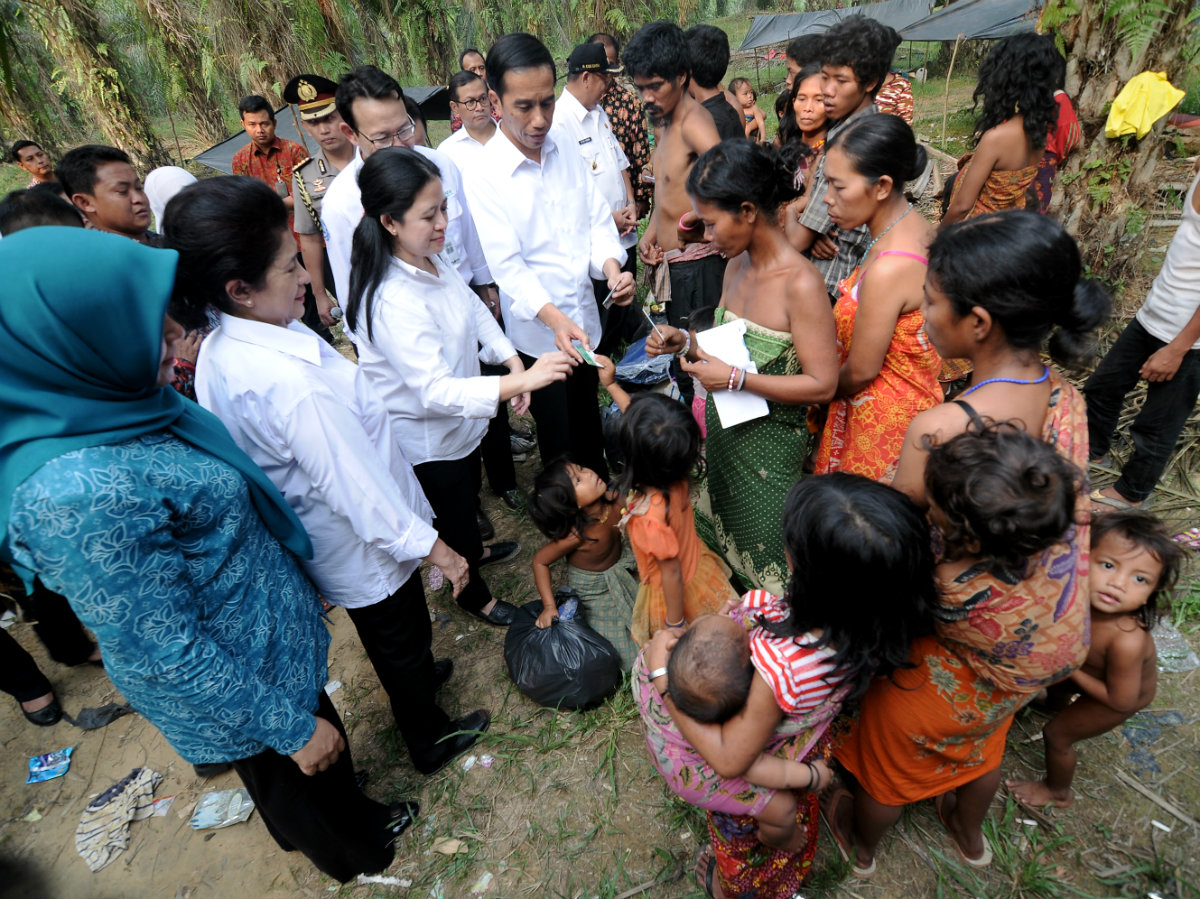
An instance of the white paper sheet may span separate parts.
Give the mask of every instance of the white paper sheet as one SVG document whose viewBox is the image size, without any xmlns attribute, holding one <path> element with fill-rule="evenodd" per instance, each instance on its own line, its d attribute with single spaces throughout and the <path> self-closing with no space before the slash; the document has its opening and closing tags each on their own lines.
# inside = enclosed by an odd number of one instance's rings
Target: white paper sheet
<svg viewBox="0 0 1200 899">
<path fill-rule="evenodd" d="M 696 334 L 697 341 L 701 349 L 728 365 L 743 369 L 749 373 L 757 373 L 757 367 L 751 360 L 744 338 L 746 327 L 745 321 L 739 319 Z M 712 393 L 722 428 L 728 428 L 767 415 L 769 408 L 766 400 L 754 393 L 726 390 L 717 390 Z"/>
</svg>

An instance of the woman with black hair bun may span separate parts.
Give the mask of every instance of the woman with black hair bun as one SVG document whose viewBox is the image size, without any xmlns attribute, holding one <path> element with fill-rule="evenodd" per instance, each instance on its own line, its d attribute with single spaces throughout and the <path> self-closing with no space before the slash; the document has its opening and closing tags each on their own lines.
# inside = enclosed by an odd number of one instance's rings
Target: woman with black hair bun
<svg viewBox="0 0 1200 899">
<path fill-rule="evenodd" d="M 903 193 L 903 184 L 922 173 L 927 158 L 908 125 L 896 116 L 881 114 L 864 118 L 837 135 L 828 150 L 824 173 L 829 187 L 824 198 L 831 220 L 842 230 L 867 225 L 873 237 L 859 266 L 838 285 L 840 295 L 834 309 L 840 364 L 836 397 L 828 408 L 813 469 L 818 475 L 838 470 L 890 481 L 909 425 L 917 414 L 942 402 L 942 391 L 938 381 L 941 359 L 925 334 L 921 307 L 928 260 L 926 256 L 935 231 Z"/>
<path fill-rule="evenodd" d="M 777 140 L 785 159 L 793 166 L 795 186 L 799 189 L 811 184 L 825 148 L 828 122 L 824 103 L 822 70 L 818 64 L 811 64 L 804 67 L 797 75 L 787 96 L 785 116 L 781 118 Z M 798 226 L 799 218 L 809 202 L 806 190 L 801 195 L 784 206 L 780 218 L 786 234 Z"/>
<path fill-rule="evenodd" d="M 1057 121 L 1058 107 L 1053 94 L 1057 68 L 1045 51 L 1044 38 L 1034 33 L 1013 35 L 999 42 L 982 63 L 974 95 L 975 105 L 984 104 L 974 131 L 975 150 L 961 158 L 942 220 L 942 226 L 986 213 L 1012 209 L 1038 209 L 1038 200 L 1034 183 L 1046 144 L 1047 135 Z"/>
<path fill-rule="evenodd" d="M 800 475 L 812 441 L 804 422 L 806 406 L 830 401 L 837 386 L 836 329 L 818 270 L 789 245 L 778 225 L 778 207 L 799 195 L 791 169 L 775 149 L 743 140 L 724 141 L 699 157 L 689 176 L 686 189 L 710 239 L 729 260 L 714 325 L 744 321 L 746 346 L 758 371 L 738 370 L 699 349 L 694 332 L 662 326 L 646 340 L 651 354 L 677 353 L 685 358 L 681 366 L 711 393 L 706 407 L 707 509 L 700 509 L 700 532 L 751 585 L 781 594 L 787 575 L 779 523 L 788 490 Z M 722 426 L 711 394 L 719 390 L 747 390 L 769 401 L 766 415 L 728 428 Z"/>
</svg>

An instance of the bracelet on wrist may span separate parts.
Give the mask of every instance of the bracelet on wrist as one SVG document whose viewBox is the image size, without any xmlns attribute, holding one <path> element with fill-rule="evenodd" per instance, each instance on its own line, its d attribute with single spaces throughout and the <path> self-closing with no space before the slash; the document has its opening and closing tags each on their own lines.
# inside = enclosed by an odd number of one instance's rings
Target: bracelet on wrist
<svg viewBox="0 0 1200 899">
<path fill-rule="evenodd" d="M 690 330 L 684 330 L 685 340 L 682 348 L 678 351 L 676 355 L 682 357 L 687 357 L 691 347 L 691 339 Z"/>
<path fill-rule="evenodd" d="M 739 368 L 731 367 L 727 385 L 727 390 L 733 391 L 738 376 Z"/>
<path fill-rule="evenodd" d="M 686 623 L 686 618 L 682 618 L 678 623 L 672 623 L 668 621 L 665 621 L 665 626 L 668 628 L 676 629 L 685 627 L 687 622 Z"/>
<path fill-rule="evenodd" d="M 747 373 L 746 370 L 742 369 L 739 376 L 738 382 L 735 389 L 738 391 L 744 390 L 743 389 Z"/>
<path fill-rule="evenodd" d="M 659 677 L 667 675 L 668 671 L 667 667 L 664 666 L 649 672 L 649 680 L 653 681 Z"/>
</svg>

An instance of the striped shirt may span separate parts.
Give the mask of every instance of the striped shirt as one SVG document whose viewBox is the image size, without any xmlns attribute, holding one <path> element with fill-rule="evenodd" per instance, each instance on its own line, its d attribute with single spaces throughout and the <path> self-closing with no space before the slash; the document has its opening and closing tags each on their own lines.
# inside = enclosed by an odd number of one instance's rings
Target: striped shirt
<svg viewBox="0 0 1200 899">
<path fill-rule="evenodd" d="M 762 627 L 752 627 L 761 618 L 776 624 L 786 621 L 790 613 L 786 602 L 765 590 L 753 590 L 743 596 L 741 605 L 734 615 L 750 629 L 750 651 L 753 665 L 770 687 L 782 711 L 789 716 L 807 714 L 828 701 L 843 679 L 836 674 L 832 660 L 835 650 L 830 646 L 814 647 L 815 638 L 811 635 L 796 637 L 779 636 Z"/>
</svg>

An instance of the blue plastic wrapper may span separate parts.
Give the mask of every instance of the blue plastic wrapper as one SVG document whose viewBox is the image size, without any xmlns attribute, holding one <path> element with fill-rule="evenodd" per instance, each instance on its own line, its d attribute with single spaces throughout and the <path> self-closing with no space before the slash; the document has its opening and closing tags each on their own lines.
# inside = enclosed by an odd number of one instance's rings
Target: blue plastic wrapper
<svg viewBox="0 0 1200 899">
<path fill-rule="evenodd" d="M 643 337 L 631 344 L 615 367 L 616 378 L 621 382 L 639 385 L 650 385 L 659 383 L 669 377 L 672 355 L 666 355 L 651 357 L 645 351 L 646 338 Z"/>
<path fill-rule="evenodd" d="M 64 775 L 69 768 L 71 756 L 75 747 L 68 747 L 62 750 L 31 757 L 29 761 L 29 773 L 26 784 L 31 784 L 47 781 Z"/>
</svg>

